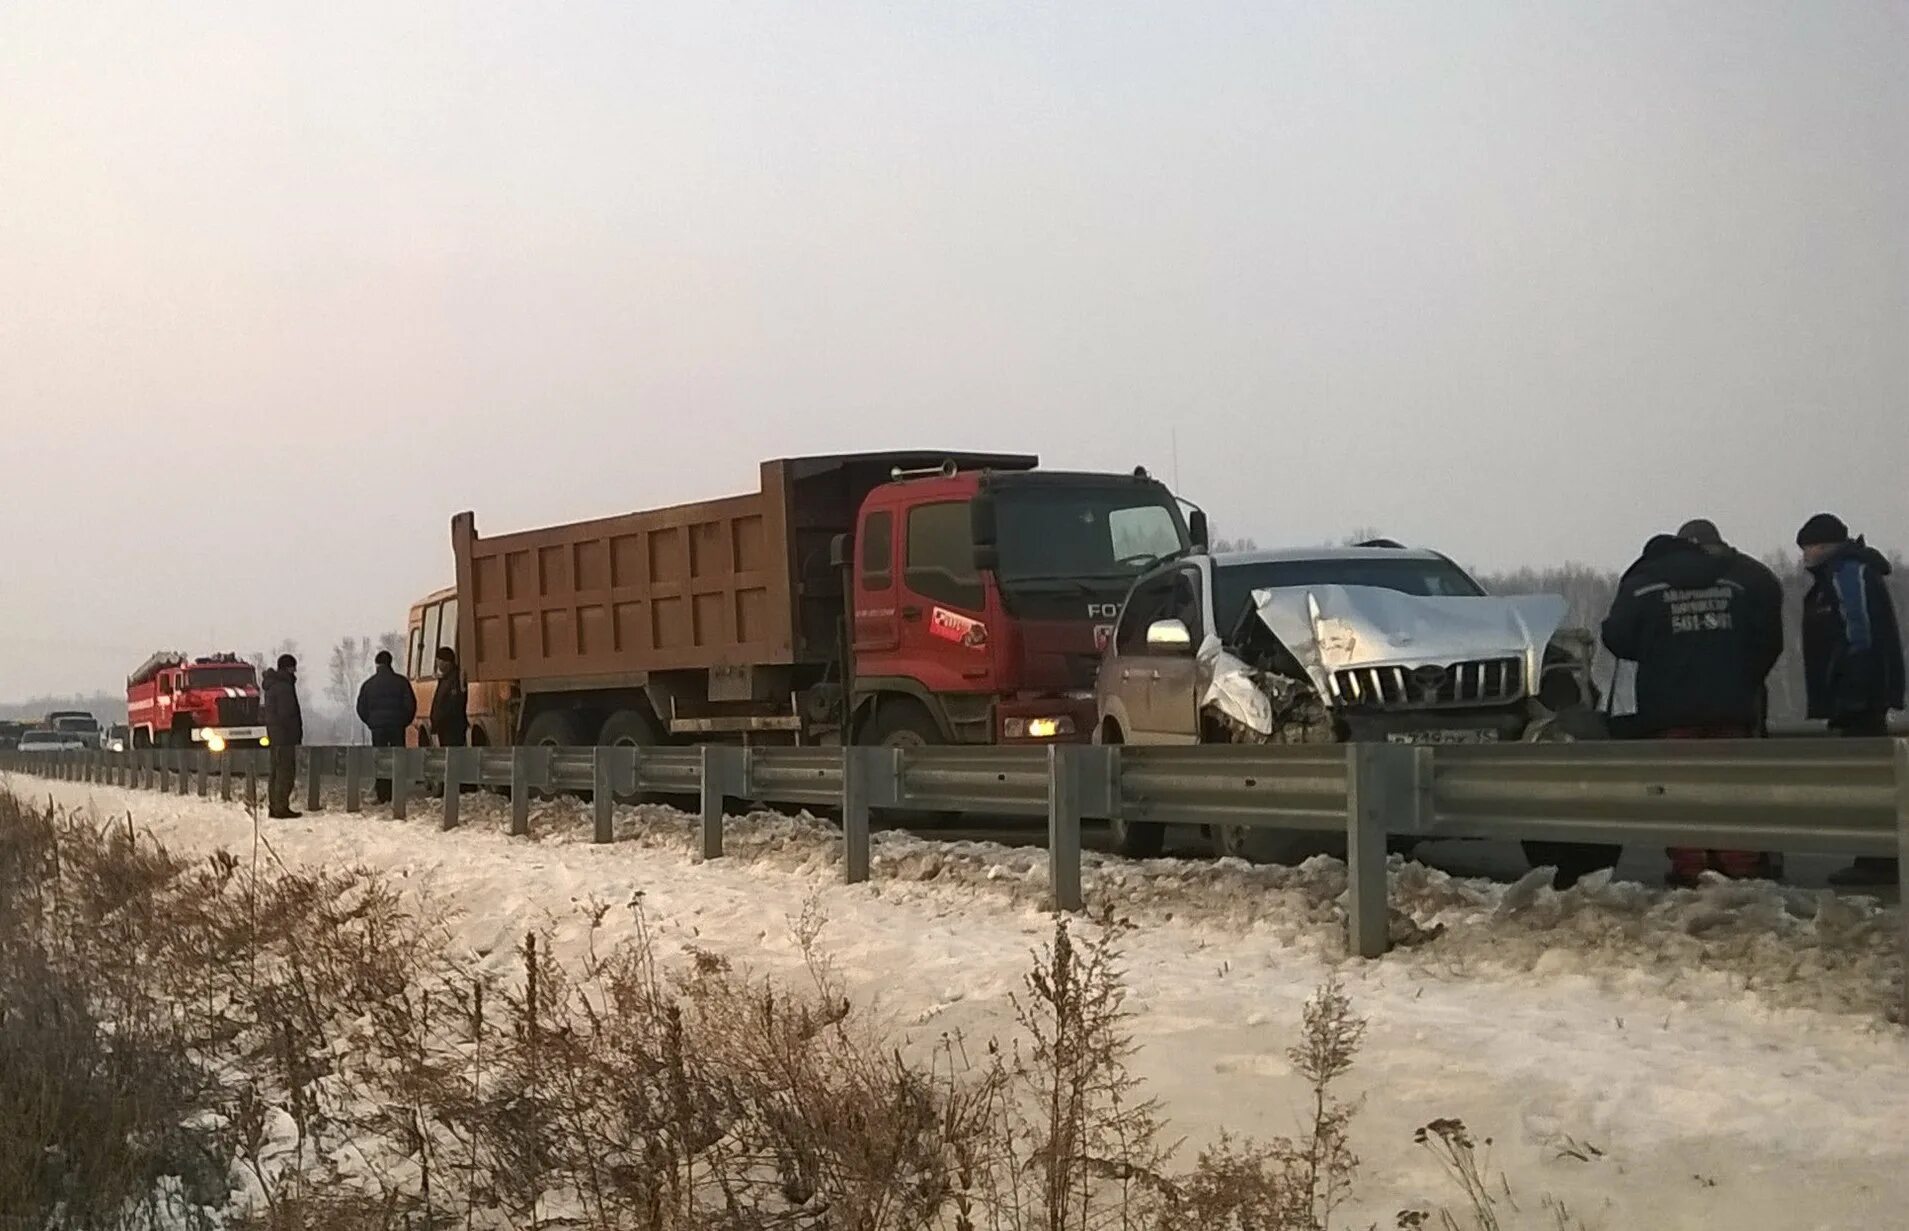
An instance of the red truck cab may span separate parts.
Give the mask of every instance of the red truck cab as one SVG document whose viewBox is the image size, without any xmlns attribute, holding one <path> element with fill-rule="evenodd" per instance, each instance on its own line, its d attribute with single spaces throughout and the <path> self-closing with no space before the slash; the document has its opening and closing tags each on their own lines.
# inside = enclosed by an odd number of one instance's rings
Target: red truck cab
<svg viewBox="0 0 1909 1231">
<path fill-rule="evenodd" d="M 219 654 L 190 659 L 177 652 L 163 651 L 153 655 L 127 679 L 128 717 L 132 747 L 204 748 L 217 753 L 229 747 L 263 746 L 268 743 L 255 667 L 235 654 Z"/>
<path fill-rule="evenodd" d="M 1168 488 L 1139 469 L 1130 475 L 1023 469 L 953 470 L 901 478 L 873 489 L 862 503 L 854 542 L 852 654 L 857 743 L 1065 743 L 1091 739 L 1097 666 L 1128 586 L 1137 572 L 1205 537 L 1202 517 L 1195 512 L 1192 526 Z"/>
</svg>

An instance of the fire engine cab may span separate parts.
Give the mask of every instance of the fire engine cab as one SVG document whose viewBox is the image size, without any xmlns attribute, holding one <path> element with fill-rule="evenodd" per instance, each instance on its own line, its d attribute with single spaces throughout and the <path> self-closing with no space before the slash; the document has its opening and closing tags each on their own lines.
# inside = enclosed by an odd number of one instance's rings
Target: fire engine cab
<svg viewBox="0 0 1909 1231">
<path fill-rule="evenodd" d="M 203 747 L 218 753 L 229 747 L 264 746 L 269 742 L 262 720 L 260 693 L 255 666 L 230 653 L 189 659 L 181 653 L 164 651 L 152 655 L 127 681 L 128 719 L 134 747 Z"/>
</svg>

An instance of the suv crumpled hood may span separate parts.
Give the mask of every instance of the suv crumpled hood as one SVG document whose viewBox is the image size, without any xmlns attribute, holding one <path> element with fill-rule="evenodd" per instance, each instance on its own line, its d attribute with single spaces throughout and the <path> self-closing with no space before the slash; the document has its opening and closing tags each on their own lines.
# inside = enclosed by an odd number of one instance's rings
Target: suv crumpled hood
<svg viewBox="0 0 1909 1231">
<path fill-rule="evenodd" d="M 1420 597 L 1378 587 L 1325 585 L 1255 590 L 1253 598 L 1259 618 L 1299 661 L 1322 698 L 1332 696 L 1332 673 L 1350 667 L 1434 664 L 1516 656 L 1524 660 L 1527 679 L 1538 679 L 1544 651 L 1566 617 L 1566 601 L 1556 594 L 1507 597 Z"/>
</svg>

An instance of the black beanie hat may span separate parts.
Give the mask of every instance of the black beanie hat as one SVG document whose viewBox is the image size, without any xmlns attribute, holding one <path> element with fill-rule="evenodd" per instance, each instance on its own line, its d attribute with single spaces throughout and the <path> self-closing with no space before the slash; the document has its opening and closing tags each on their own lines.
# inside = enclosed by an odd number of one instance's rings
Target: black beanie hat
<svg viewBox="0 0 1909 1231">
<path fill-rule="evenodd" d="M 1848 527 L 1840 518 L 1828 513 L 1818 513 L 1807 520 L 1797 534 L 1796 543 L 1799 548 L 1812 546 L 1841 544 L 1849 539 Z"/>
<path fill-rule="evenodd" d="M 393 656 L 390 651 L 381 649 L 376 655 L 374 659 L 374 664 L 379 667 L 392 665 L 393 660 Z"/>
</svg>

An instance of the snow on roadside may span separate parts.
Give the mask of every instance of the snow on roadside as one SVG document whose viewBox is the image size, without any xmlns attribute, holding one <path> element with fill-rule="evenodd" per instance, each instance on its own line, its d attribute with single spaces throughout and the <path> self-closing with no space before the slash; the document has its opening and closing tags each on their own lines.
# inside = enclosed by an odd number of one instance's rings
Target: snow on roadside
<svg viewBox="0 0 1909 1231">
<path fill-rule="evenodd" d="M 1560 894 L 1534 877 L 1512 886 L 1456 876 L 1395 857 L 1390 882 L 1394 938 L 1402 947 L 1393 959 L 1451 975 L 1575 974 L 1685 1000 L 1703 1001 L 1750 992 L 1770 1007 L 1818 1009 L 1880 1020 L 1900 1011 L 1902 968 L 1899 911 L 1876 900 L 1762 882 L 1715 882 L 1698 890 L 1667 891 L 1597 875 Z M 1180 919 L 1227 930 L 1256 929 L 1278 943 L 1332 961 L 1344 951 L 1344 863 L 1321 856 L 1298 868 L 1248 865 L 1238 860 L 1166 859 L 1139 861 L 1087 852 L 1083 876 L 1089 903 L 1147 924 Z M 1029 910 L 1044 906 L 1048 885 L 1045 849 L 974 841 L 942 842 L 898 831 L 874 834 L 872 873 L 890 895 L 908 896 L 916 884 L 933 896 L 956 886 Z M 839 876 L 840 832 L 828 822 L 764 811 L 725 826 L 726 858 L 825 879 Z M 690 857 L 700 850 L 699 819 L 671 809 L 651 806 L 616 810 L 616 840 Z M 588 805 L 564 797 L 533 804 L 531 831 L 547 844 L 588 843 L 593 832 Z M 502 829 L 508 823 L 508 801 L 478 793 L 461 804 L 466 822 Z"/>
<path fill-rule="evenodd" d="M 1418 928 L 1442 933 L 1382 961 L 1338 966 L 1373 1032 L 1348 1088 L 1369 1095 L 1353 1141 L 1368 1165 L 1354 1224 L 1445 1196 L 1431 1164 L 1410 1144 L 1414 1126 L 1450 1114 L 1497 1140 L 1495 1156 L 1534 1208 L 1539 1191 L 1555 1192 L 1595 1227 L 1888 1225 L 1909 1199 L 1909 1043 L 1878 1019 L 1893 986 L 1893 911 L 1760 885 L 1722 885 L 1679 895 L 1608 883 L 1565 893 L 1473 883 L 1407 864 L 1394 870 L 1394 900 Z M 456 939 L 502 971 L 525 929 L 554 918 L 560 947 L 582 944 L 584 904 L 642 896 L 665 955 L 695 944 L 775 974 L 793 971 L 801 961 L 790 923 L 813 897 L 831 919 L 822 942 L 854 991 L 919 1040 L 957 1031 L 974 1040 L 1011 1031 L 1007 999 L 1048 930 L 1043 851 L 878 834 L 872 884 L 840 885 L 837 837 L 822 823 L 762 814 L 730 827 L 724 861 L 692 863 L 693 821 L 662 808 L 620 809 L 616 845 L 589 845 L 586 811 L 571 801 L 539 803 L 530 843 L 504 835 L 499 801 L 469 797 L 464 831 L 438 833 L 432 808 L 410 822 L 330 813 L 264 826 L 268 859 L 372 865 L 457 905 Z M 1291 869 L 1165 860 L 1141 864 L 1094 856 L 1088 890 L 1140 925 L 1125 943 L 1142 1074 L 1194 1147 L 1224 1128 L 1266 1136 L 1295 1128 L 1299 1085 L 1283 1059 L 1304 998 L 1338 960 L 1344 868 L 1330 859 Z M 135 821 L 176 849 L 250 848 L 253 823 L 236 805 L 22 778 L 21 792 Z M 1566 1136 L 1604 1151 L 1589 1164 L 1560 1156 Z"/>
</svg>

